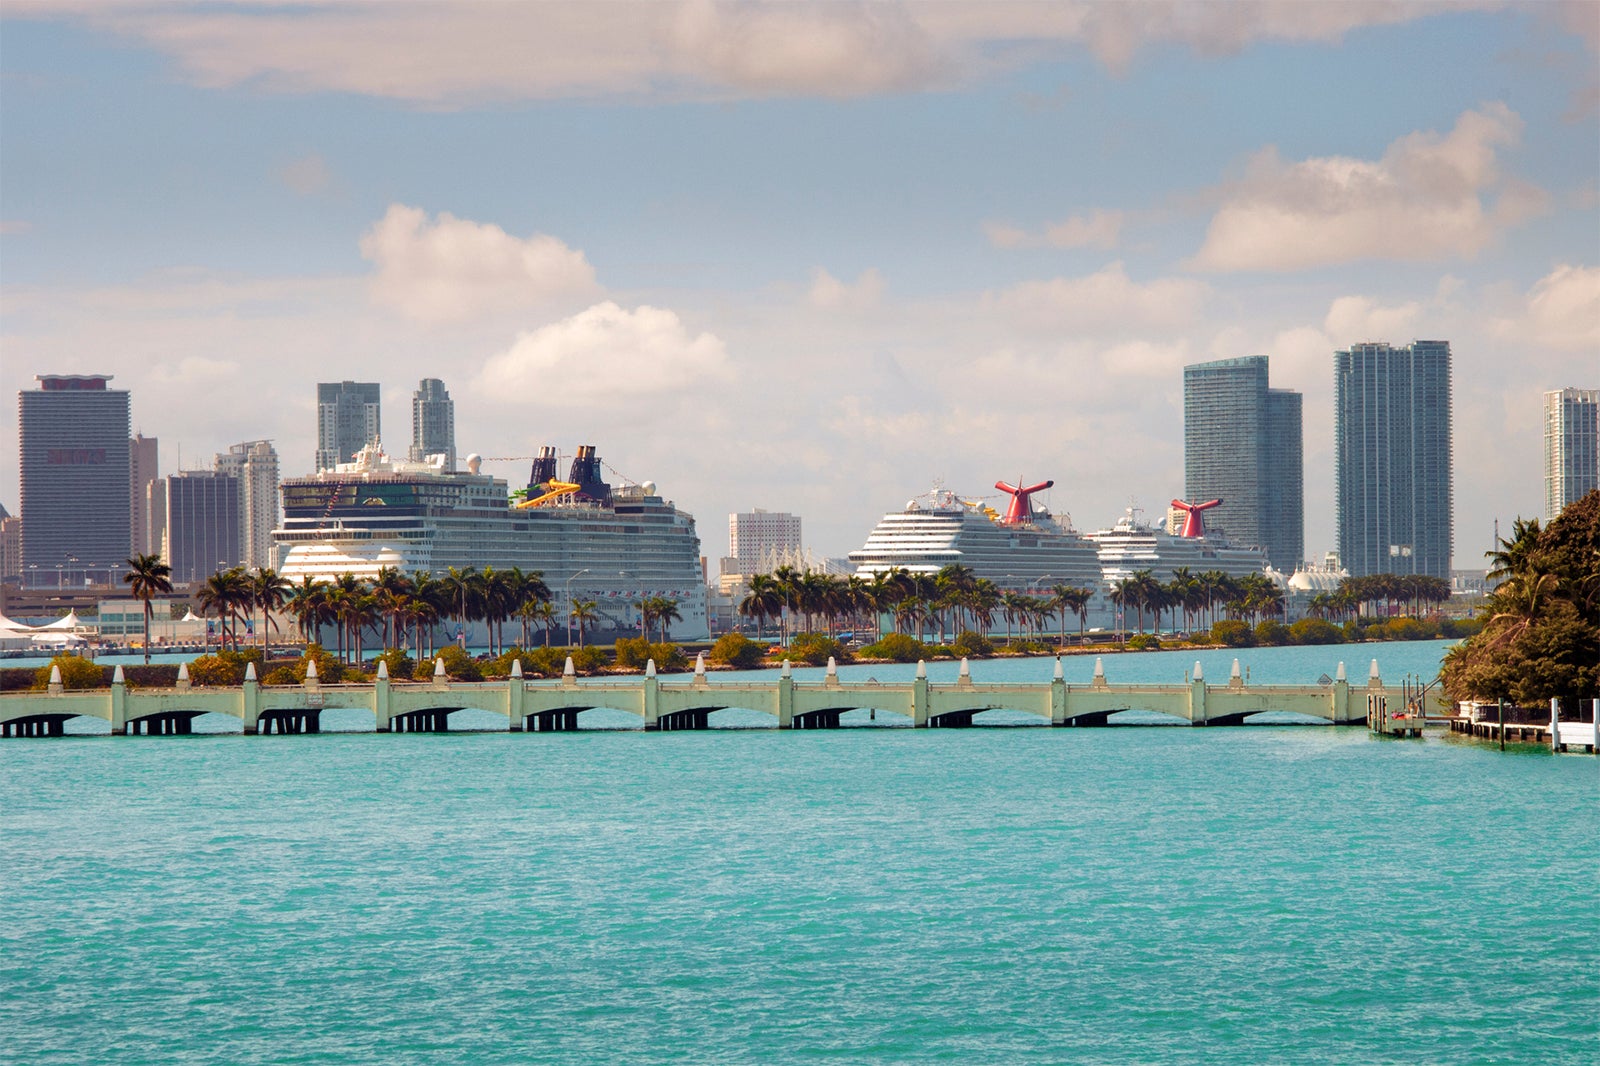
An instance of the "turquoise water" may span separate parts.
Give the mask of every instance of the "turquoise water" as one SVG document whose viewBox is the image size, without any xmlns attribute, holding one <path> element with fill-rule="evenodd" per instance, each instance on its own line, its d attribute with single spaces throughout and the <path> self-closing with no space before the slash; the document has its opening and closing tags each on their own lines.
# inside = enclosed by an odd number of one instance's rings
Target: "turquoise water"
<svg viewBox="0 0 1600 1066">
<path fill-rule="evenodd" d="M 1382 741 L 1357 728 L 1255 728 L 396 735 L 70 739 L 0 742 L 1 1060 L 20 1063 L 1031 1062 L 1594 1062 L 1600 950 L 1593 889 L 1600 878 L 1600 759 L 1443 740 Z"/>
</svg>

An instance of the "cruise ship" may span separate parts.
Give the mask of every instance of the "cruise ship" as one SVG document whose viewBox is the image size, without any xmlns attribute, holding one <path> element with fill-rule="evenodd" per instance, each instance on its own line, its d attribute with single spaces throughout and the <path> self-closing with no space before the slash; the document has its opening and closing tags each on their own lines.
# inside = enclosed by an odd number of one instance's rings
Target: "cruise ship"
<svg viewBox="0 0 1600 1066">
<path fill-rule="evenodd" d="M 555 597 L 560 618 L 571 601 L 596 601 L 600 632 L 638 632 L 638 611 L 632 605 L 647 596 L 676 599 L 681 618 L 670 627 L 674 639 L 700 639 L 709 635 L 699 542 L 693 517 L 662 498 L 651 481 L 614 487 L 604 482 L 601 462 L 592 445 L 580 447 L 565 481 L 556 479 L 556 450 L 546 446 L 535 461 L 528 488 L 513 496 L 506 481 L 480 472 L 481 458 L 469 455 L 465 472 L 445 471 L 443 455 L 419 462 L 390 458 L 375 444 L 362 449 L 350 463 L 281 483 L 284 523 L 272 534 L 280 555 L 279 572 L 293 583 L 307 577 L 330 580 L 347 573 L 370 580 L 386 567 L 441 576 L 451 568 L 513 568 L 540 572 Z"/>
<path fill-rule="evenodd" d="M 979 501 L 964 499 L 936 485 L 932 492 L 909 501 L 903 511 L 884 514 L 861 549 L 848 553 L 858 576 L 867 577 L 904 568 L 914 574 L 932 574 L 949 565 L 959 565 L 1005 589 L 1040 594 L 1055 584 L 1096 589 L 1102 585 L 1101 566 L 1093 544 L 1031 500 L 1031 496 L 1053 485 L 1053 480 L 1026 487 L 997 482 L 995 486 L 1011 498 L 1004 516 Z"/>
<path fill-rule="evenodd" d="M 1183 531 L 1176 535 L 1140 521 L 1138 508 L 1130 507 L 1112 527 L 1085 535 L 1097 548 L 1099 561 L 1108 587 L 1142 570 L 1148 570 L 1157 581 L 1169 582 L 1174 571 L 1185 568 L 1195 575 L 1210 571 L 1219 571 L 1235 578 L 1254 573 L 1269 573 L 1265 553 L 1261 548 L 1233 545 L 1220 535 L 1208 533 L 1204 528 L 1203 513 L 1221 502 L 1189 503 L 1173 500 L 1173 506 L 1187 512 Z"/>
</svg>

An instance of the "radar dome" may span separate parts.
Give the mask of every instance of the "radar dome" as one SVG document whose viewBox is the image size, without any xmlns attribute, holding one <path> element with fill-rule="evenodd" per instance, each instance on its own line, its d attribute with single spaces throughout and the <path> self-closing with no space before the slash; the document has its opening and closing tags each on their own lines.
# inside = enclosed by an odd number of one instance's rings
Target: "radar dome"
<svg viewBox="0 0 1600 1066">
<path fill-rule="evenodd" d="M 657 486 L 655 482 L 647 480 L 640 485 L 641 489 L 646 496 L 654 496 L 657 492 Z"/>
<path fill-rule="evenodd" d="M 466 465 L 469 472 L 475 475 L 479 473 L 482 461 L 482 457 L 476 453 L 471 453 L 466 458 Z"/>
</svg>

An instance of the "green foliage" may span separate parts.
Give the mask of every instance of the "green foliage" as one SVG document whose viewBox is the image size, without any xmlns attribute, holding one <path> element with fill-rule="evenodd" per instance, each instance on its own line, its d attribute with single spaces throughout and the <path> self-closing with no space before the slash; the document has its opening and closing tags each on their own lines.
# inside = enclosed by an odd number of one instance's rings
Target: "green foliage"
<svg viewBox="0 0 1600 1066">
<path fill-rule="evenodd" d="M 609 659 L 602 649 L 590 645 L 573 650 L 572 655 L 575 670 L 580 674 L 589 675 L 596 674 L 609 664 Z"/>
<path fill-rule="evenodd" d="M 346 680 L 347 667 L 332 653 L 315 643 L 307 645 L 299 661 L 292 666 L 294 674 L 294 683 L 299 684 L 305 681 L 308 663 L 315 661 L 319 683 L 336 684 Z"/>
<path fill-rule="evenodd" d="M 620 668 L 643 670 L 649 657 L 650 645 L 645 637 L 622 637 L 615 641 L 614 661 L 616 666 Z"/>
<path fill-rule="evenodd" d="M 278 686 L 290 686 L 302 683 L 304 678 L 297 676 L 296 666 L 290 665 L 284 665 L 275 668 L 266 674 L 262 681 L 263 685 Z"/>
<path fill-rule="evenodd" d="M 721 663 L 739 669 L 749 669 L 759 667 L 764 660 L 766 650 L 765 645 L 752 640 L 740 633 L 730 632 L 720 637 L 713 646 L 708 657 L 711 661 Z"/>
<path fill-rule="evenodd" d="M 1278 621 L 1268 619 L 1255 626 L 1254 635 L 1257 643 L 1262 646 L 1283 646 L 1293 642 L 1291 628 Z"/>
<path fill-rule="evenodd" d="M 1025 639 L 1021 639 L 1010 642 L 1006 649 L 1015 654 L 1029 656 L 1047 655 L 1051 653 L 1053 649 L 1051 645 L 1044 641 Z"/>
<path fill-rule="evenodd" d="M 1300 645 L 1326 645 L 1344 643 L 1344 634 L 1342 630 L 1325 619 L 1315 618 L 1304 618 L 1289 626 L 1290 634 L 1294 643 Z"/>
<path fill-rule="evenodd" d="M 391 679 L 396 680 L 404 679 L 413 677 L 417 665 L 404 648 L 389 648 L 373 659 L 371 673 L 375 675 L 377 662 L 382 661 L 387 665 L 388 674 Z"/>
<path fill-rule="evenodd" d="M 1212 642 L 1235 648 L 1251 647 L 1255 645 L 1255 634 L 1245 621 L 1234 619 L 1221 619 L 1214 624 L 1210 634 Z"/>
<path fill-rule="evenodd" d="M 191 683 L 198 686 L 217 687 L 236 686 L 243 683 L 245 670 L 241 663 L 232 662 L 227 658 L 231 653 L 225 652 L 203 655 L 189 662 L 188 672 Z"/>
<path fill-rule="evenodd" d="M 1462 619 L 1446 619 L 1439 624 L 1440 636 L 1451 639 L 1461 639 L 1473 636 L 1483 629 L 1485 622 L 1482 616 Z"/>
<path fill-rule="evenodd" d="M 484 676 L 481 665 L 463 649 L 456 645 L 452 644 L 440 648 L 435 658 L 443 660 L 447 676 L 452 680 L 466 682 L 478 682 L 483 680 Z M 414 675 L 417 680 L 432 681 L 436 667 L 434 660 L 430 659 L 417 664 Z"/>
<path fill-rule="evenodd" d="M 1394 641 L 1426 640 L 1435 638 L 1439 633 L 1439 628 L 1430 621 L 1401 616 L 1368 626 L 1364 634 L 1366 639 Z"/>
<path fill-rule="evenodd" d="M 1161 641 L 1153 634 L 1141 634 L 1128 639 L 1127 649 L 1137 651 L 1155 651 L 1161 649 Z"/>
<path fill-rule="evenodd" d="M 46 665 L 36 669 L 33 689 L 44 691 L 48 688 L 52 667 L 59 667 L 65 690 L 91 689 L 102 687 L 106 684 L 103 669 L 88 659 L 70 655 L 57 655 Z"/>
<path fill-rule="evenodd" d="M 900 633 L 889 633 L 876 642 L 861 649 L 862 657 L 903 663 L 918 661 L 932 657 L 930 648 L 909 635 Z"/>
<path fill-rule="evenodd" d="M 510 677 L 514 662 L 521 661 L 523 676 L 528 677 L 537 675 L 535 654 L 522 648 L 513 647 L 508 649 L 484 666 L 485 675 L 492 677 Z"/>
<path fill-rule="evenodd" d="M 960 657 L 976 658 L 994 655 L 994 644 L 988 637 L 980 633 L 968 630 L 959 633 L 949 648 L 953 655 Z"/>
<path fill-rule="evenodd" d="M 815 665 L 824 665 L 831 656 L 838 662 L 848 661 L 849 656 L 847 651 L 839 641 L 823 634 L 811 633 L 803 633 L 795 636 L 785 654 L 790 660 Z"/>
</svg>

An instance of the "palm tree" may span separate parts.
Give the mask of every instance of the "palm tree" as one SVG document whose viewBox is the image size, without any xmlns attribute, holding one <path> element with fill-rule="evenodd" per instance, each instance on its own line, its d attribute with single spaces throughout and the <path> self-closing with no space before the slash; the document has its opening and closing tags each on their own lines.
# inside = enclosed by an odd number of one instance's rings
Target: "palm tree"
<svg viewBox="0 0 1600 1066">
<path fill-rule="evenodd" d="M 307 643 L 312 643 L 312 636 L 322 622 L 329 620 L 327 596 L 328 586 L 325 582 L 306 576 L 300 584 L 293 587 L 288 603 L 289 610 L 300 630 L 302 639 Z"/>
<path fill-rule="evenodd" d="M 534 601 L 530 601 L 531 605 L 529 612 L 532 617 L 537 619 L 542 623 L 544 632 L 544 644 L 546 648 L 550 647 L 550 641 L 556 609 L 550 599 L 541 599 Z"/>
<path fill-rule="evenodd" d="M 671 623 L 682 620 L 682 616 L 678 609 L 678 601 L 667 598 L 659 598 L 656 605 L 655 618 L 660 627 L 662 644 L 667 642 Z"/>
<path fill-rule="evenodd" d="M 585 646 L 585 622 L 593 621 L 597 616 L 597 603 L 592 600 L 580 600 L 573 603 L 570 610 L 570 617 L 578 623 L 578 643 L 580 648 Z"/>
<path fill-rule="evenodd" d="M 739 613 L 756 619 L 757 629 L 757 639 L 760 639 L 763 622 L 776 618 L 781 618 L 784 602 L 783 593 L 777 581 L 769 575 L 757 574 L 751 576 L 747 584 L 747 593 L 738 606 Z"/>
<path fill-rule="evenodd" d="M 446 577 L 439 582 L 448 595 L 450 604 L 461 628 L 464 644 L 466 626 L 479 608 L 483 587 L 482 575 L 473 567 L 462 569 L 450 567 Z"/>
<path fill-rule="evenodd" d="M 239 607 L 249 602 L 249 593 L 244 587 L 245 582 L 243 569 L 238 567 L 223 571 L 219 571 L 210 576 L 197 592 L 196 599 L 203 615 L 215 611 L 221 623 L 221 638 L 223 647 L 228 648 L 230 633 L 230 621 L 236 617 Z M 237 642 L 235 637 L 234 646 L 236 651 Z"/>
<path fill-rule="evenodd" d="M 171 568 L 160 560 L 159 556 L 152 554 L 139 554 L 126 560 L 129 570 L 123 577 L 124 582 L 130 584 L 130 593 L 143 602 L 144 630 L 143 648 L 146 666 L 151 662 L 150 631 L 153 614 L 152 599 L 157 594 L 169 594 L 173 591 L 170 579 Z"/>
<path fill-rule="evenodd" d="M 270 661 L 270 629 L 277 624 L 272 616 L 274 611 L 281 611 L 293 590 L 288 581 L 271 568 L 264 568 L 257 571 L 249 583 L 249 591 L 254 606 L 261 608 L 263 619 L 262 633 L 263 641 L 263 662 Z"/>
</svg>

